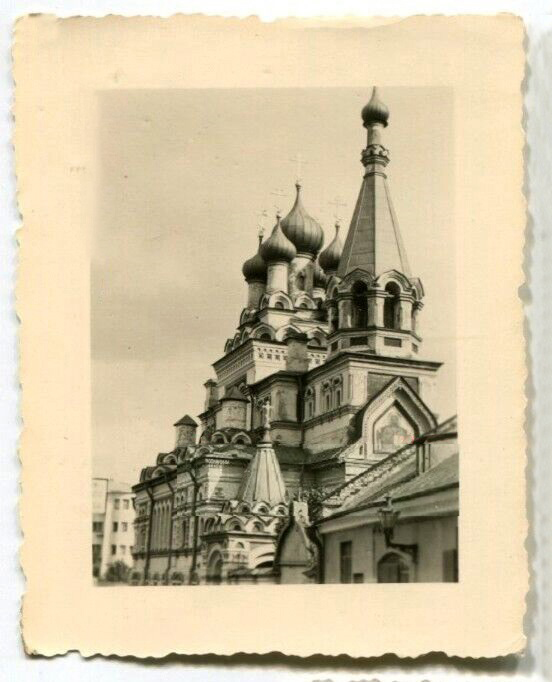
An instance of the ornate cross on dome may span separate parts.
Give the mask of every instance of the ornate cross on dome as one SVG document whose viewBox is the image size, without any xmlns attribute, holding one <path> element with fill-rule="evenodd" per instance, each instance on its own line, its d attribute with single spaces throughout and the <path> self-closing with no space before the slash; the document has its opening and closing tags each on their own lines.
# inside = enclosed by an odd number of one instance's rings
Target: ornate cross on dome
<svg viewBox="0 0 552 682">
<path fill-rule="evenodd" d="M 265 227 L 265 220 L 267 217 L 267 210 L 263 210 L 258 213 L 257 212 L 258 224 L 258 236 L 261 241 L 263 236 L 264 235 Z"/>
<path fill-rule="evenodd" d="M 306 163 L 305 158 L 301 154 L 297 153 L 290 160 L 296 163 L 296 182 L 299 184 L 302 180 L 302 164 Z"/>
<path fill-rule="evenodd" d="M 347 205 L 346 203 L 341 201 L 340 197 L 336 197 L 333 201 L 329 202 L 329 204 L 334 206 L 335 208 L 334 217 L 336 221 L 336 222 L 340 222 L 339 208 L 341 207 L 345 207 Z"/>
<path fill-rule="evenodd" d="M 272 195 L 276 197 L 287 197 L 287 194 L 281 189 L 276 189 L 271 192 L 271 196 Z M 281 208 L 278 201 L 274 206 L 276 210 L 277 215 L 280 216 L 281 214 Z"/>
</svg>

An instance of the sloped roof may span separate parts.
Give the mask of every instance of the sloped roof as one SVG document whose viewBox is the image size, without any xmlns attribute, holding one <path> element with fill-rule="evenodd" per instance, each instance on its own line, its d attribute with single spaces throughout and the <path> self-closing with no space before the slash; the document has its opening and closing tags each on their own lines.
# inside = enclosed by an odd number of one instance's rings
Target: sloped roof
<svg viewBox="0 0 552 682">
<path fill-rule="evenodd" d="M 189 415 L 185 415 L 185 416 L 175 423 L 174 426 L 186 425 L 197 426 L 197 422 L 191 417 Z"/>
<path fill-rule="evenodd" d="M 398 498 L 423 493 L 429 493 L 436 489 L 460 483 L 459 482 L 459 455 L 457 453 L 452 455 L 427 471 L 392 489 L 392 494 L 394 498 Z"/>
<path fill-rule="evenodd" d="M 258 447 L 248 466 L 238 492 L 237 499 L 252 503 L 260 501 L 266 502 L 272 505 L 287 501 L 287 495 L 286 488 L 282 476 L 278 459 L 271 445 L 265 444 Z"/>
<path fill-rule="evenodd" d="M 392 203 L 386 177 L 378 172 L 364 177 L 352 218 L 338 269 L 338 276 L 342 278 L 357 268 L 362 268 L 375 277 L 390 270 L 396 270 L 410 278 L 411 273 L 396 215 Z"/>
<path fill-rule="evenodd" d="M 228 393 L 225 394 L 221 399 L 221 401 L 228 400 L 235 400 L 239 401 L 248 402 L 248 400 L 240 391 L 237 386 L 233 386 Z"/>
</svg>

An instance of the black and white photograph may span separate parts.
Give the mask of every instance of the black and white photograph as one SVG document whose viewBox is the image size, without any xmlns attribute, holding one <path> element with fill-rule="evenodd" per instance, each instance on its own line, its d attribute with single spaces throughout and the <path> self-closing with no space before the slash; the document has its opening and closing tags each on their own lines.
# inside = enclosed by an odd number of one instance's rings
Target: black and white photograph
<svg viewBox="0 0 552 682">
<path fill-rule="evenodd" d="M 92 276 L 93 576 L 96 584 L 150 585 L 458 582 L 459 456 L 455 402 L 455 247 L 452 228 L 453 101 L 451 88 L 380 88 L 368 83 L 365 88 L 108 92 L 100 94 L 100 204 Z"/>
</svg>

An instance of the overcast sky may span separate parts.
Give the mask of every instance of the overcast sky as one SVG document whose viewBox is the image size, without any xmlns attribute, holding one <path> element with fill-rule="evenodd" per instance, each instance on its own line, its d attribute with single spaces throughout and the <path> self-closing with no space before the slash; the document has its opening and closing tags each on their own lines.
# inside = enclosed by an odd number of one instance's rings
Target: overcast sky
<svg viewBox="0 0 552 682">
<path fill-rule="evenodd" d="M 174 447 L 174 423 L 187 412 L 194 417 L 203 410 L 204 381 L 214 375 L 211 364 L 222 355 L 225 340 L 233 335 L 247 295 L 240 266 L 257 248 L 257 214 L 267 209 L 272 227 L 276 203 L 287 213 L 294 200 L 295 154 L 303 155 L 303 196 L 306 209 L 323 224 L 327 242 L 333 237 L 334 207 L 329 203 L 339 196 L 347 205 L 341 209 L 344 239 L 362 179 L 360 156 L 366 137 L 359 112 L 370 96 L 370 86 L 358 89 L 140 90 L 99 93 L 99 160 L 101 171 L 92 278 L 92 407 L 94 474 L 135 483 L 141 468 L 154 462 L 157 453 Z M 426 294 L 419 322 L 424 339 L 419 357 L 446 362 L 439 372 L 436 411 L 442 419 L 455 413 L 455 289 L 453 165 L 453 97 L 449 88 L 384 88 L 379 94 L 392 113 L 383 137 L 391 157 L 387 176 L 413 275 L 421 278 Z M 288 197 L 274 197 L 271 192 L 283 189 Z"/>
</svg>

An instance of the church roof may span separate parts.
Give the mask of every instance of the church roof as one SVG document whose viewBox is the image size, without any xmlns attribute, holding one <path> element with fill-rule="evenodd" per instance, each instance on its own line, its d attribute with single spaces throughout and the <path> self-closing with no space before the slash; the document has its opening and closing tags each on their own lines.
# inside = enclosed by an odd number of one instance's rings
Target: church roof
<svg viewBox="0 0 552 682">
<path fill-rule="evenodd" d="M 261 501 L 266 502 L 272 505 L 287 501 L 287 493 L 276 454 L 270 443 L 264 443 L 259 445 L 253 458 L 250 462 L 240 485 L 237 498 L 250 503 Z"/>
<path fill-rule="evenodd" d="M 301 185 L 296 182 L 296 200 L 291 210 L 288 214 L 281 222 L 282 231 L 289 240 L 293 243 L 296 248 L 298 253 L 303 253 L 312 255 L 316 255 L 322 246 L 324 239 L 324 234 L 322 228 L 318 222 L 307 213 L 302 203 L 301 196 Z"/>
<path fill-rule="evenodd" d="M 234 400 L 238 401 L 249 402 L 248 401 L 241 392 L 237 386 L 233 386 L 228 393 L 225 394 L 221 399 L 221 401 L 228 400 Z"/>
<path fill-rule="evenodd" d="M 188 425 L 193 426 L 197 426 L 197 422 L 191 417 L 189 415 L 185 415 L 185 416 L 175 423 L 174 426 Z"/>
<path fill-rule="evenodd" d="M 343 244 L 339 235 L 340 225 L 337 221 L 335 227 L 335 236 L 326 249 L 320 253 L 319 260 L 320 265 L 326 273 L 332 273 L 337 271 L 343 251 Z"/>
<path fill-rule="evenodd" d="M 459 481 L 459 455 L 457 453 L 452 455 L 427 471 L 392 489 L 392 494 L 393 498 L 401 498 L 422 493 L 429 493 L 439 489 L 457 484 Z"/>
<path fill-rule="evenodd" d="M 363 111 L 364 124 L 368 129 L 368 144 L 363 153 L 363 163 L 366 169 L 341 258 L 337 274 L 342 278 L 357 268 L 363 269 L 375 276 L 391 270 L 396 270 L 410 278 L 410 270 L 396 215 L 392 203 L 385 172 L 385 168 L 389 160 L 388 150 L 380 143 L 379 130 L 375 130 L 374 126 L 386 125 L 389 113 L 375 92 Z"/>
<path fill-rule="evenodd" d="M 276 223 L 269 238 L 262 243 L 260 247 L 260 253 L 263 260 L 268 264 L 280 261 L 289 262 L 295 257 L 297 252 L 294 244 L 287 238 L 282 229 L 279 214 Z"/>
</svg>

